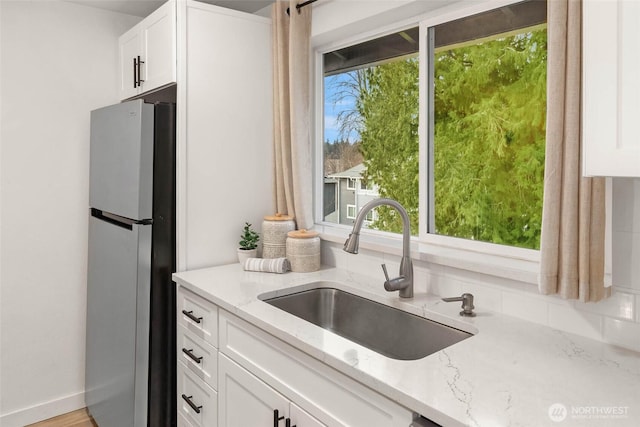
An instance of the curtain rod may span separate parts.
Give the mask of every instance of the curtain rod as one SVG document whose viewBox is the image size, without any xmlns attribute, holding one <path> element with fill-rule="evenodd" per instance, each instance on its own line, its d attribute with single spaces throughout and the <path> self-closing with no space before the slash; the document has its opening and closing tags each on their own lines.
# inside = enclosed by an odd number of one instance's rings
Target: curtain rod
<svg viewBox="0 0 640 427">
<path fill-rule="evenodd" d="M 299 10 L 304 7 L 317 1 L 318 0 L 308 0 L 302 3 L 296 4 L 296 9 L 300 14 Z M 288 16 L 289 14 L 290 16 L 290 8 L 287 8 L 286 12 Z"/>
</svg>

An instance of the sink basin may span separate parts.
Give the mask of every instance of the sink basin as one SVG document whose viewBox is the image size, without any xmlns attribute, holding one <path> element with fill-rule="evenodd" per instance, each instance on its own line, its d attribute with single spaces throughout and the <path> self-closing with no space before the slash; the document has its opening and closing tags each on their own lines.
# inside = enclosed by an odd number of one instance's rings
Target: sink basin
<svg viewBox="0 0 640 427">
<path fill-rule="evenodd" d="M 376 302 L 335 288 L 320 287 L 265 299 L 262 300 L 269 304 L 390 358 L 402 360 L 414 360 L 422 358 L 472 336 L 471 334 Z"/>
</svg>

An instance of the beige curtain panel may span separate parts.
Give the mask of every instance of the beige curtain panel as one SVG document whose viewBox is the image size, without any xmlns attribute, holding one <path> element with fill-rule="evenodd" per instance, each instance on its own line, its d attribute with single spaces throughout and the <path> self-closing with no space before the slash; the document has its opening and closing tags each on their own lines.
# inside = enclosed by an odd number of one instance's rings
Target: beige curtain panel
<svg viewBox="0 0 640 427">
<path fill-rule="evenodd" d="M 548 2 L 548 87 L 545 177 L 541 245 L 541 265 L 539 290 L 543 294 L 557 294 L 563 298 L 585 301 L 598 301 L 610 295 L 610 288 L 604 285 L 605 178 L 583 178 L 581 172 L 581 0 L 555 0 Z"/>
<path fill-rule="evenodd" d="M 313 227 L 312 196 L 312 171 L 310 125 L 310 95 L 309 78 L 311 19 L 311 6 L 296 10 L 296 0 L 291 1 L 277 1 L 272 8 L 273 35 L 274 83 L 274 165 L 275 169 L 274 200 L 277 211 L 295 217 L 298 228 L 308 229 Z M 290 16 L 285 12 L 290 8 Z"/>
</svg>

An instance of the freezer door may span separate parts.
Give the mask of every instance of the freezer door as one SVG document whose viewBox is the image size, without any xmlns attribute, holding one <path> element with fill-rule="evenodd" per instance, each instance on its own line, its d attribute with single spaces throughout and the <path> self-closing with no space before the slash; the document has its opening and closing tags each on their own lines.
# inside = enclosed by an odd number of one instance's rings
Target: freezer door
<svg viewBox="0 0 640 427">
<path fill-rule="evenodd" d="M 154 105 L 145 104 L 141 99 L 98 109 L 91 112 L 90 157 L 90 206 L 108 212 L 131 219 L 148 219 L 152 217 L 154 112 Z"/>
<path fill-rule="evenodd" d="M 89 232 L 86 361 L 85 383 L 87 408 L 100 427 L 147 427 L 148 364 L 149 358 L 149 309 L 151 250 L 151 225 L 118 223 L 110 218 L 100 219 L 93 215 L 90 217 Z"/>
</svg>

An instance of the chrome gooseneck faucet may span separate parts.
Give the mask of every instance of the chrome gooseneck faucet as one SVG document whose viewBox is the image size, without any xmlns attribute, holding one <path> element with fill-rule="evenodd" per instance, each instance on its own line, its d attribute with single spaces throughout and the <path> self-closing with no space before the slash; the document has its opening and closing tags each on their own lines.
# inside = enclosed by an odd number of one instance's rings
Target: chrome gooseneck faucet
<svg viewBox="0 0 640 427">
<path fill-rule="evenodd" d="M 385 263 L 382 266 L 386 280 L 383 287 L 390 292 L 398 290 L 401 298 L 413 298 L 413 270 L 412 261 L 410 255 L 410 222 L 408 214 L 401 204 L 394 200 L 385 198 L 380 198 L 372 201 L 364 205 L 356 217 L 352 231 L 349 236 L 344 245 L 344 251 L 354 254 L 358 254 L 359 238 L 359 233 L 367 213 L 372 209 L 378 206 L 385 205 L 393 207 L 400 213 L 403 223 L 403 254 L 400 266 L 399 277 L 389 279 Z"/>
</svg>

